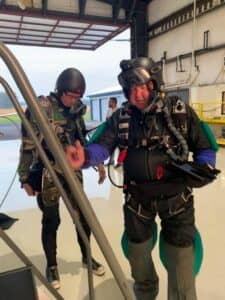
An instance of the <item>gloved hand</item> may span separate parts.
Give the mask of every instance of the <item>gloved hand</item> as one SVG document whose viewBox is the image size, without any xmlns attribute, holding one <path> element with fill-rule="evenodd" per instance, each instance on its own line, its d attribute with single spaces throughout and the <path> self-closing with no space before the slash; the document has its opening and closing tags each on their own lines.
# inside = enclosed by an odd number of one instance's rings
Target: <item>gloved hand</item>
<svg viewBox="0 0 225 300">
<path fill-rule="evenodd" d="M 36 193 L 34 192 L 41 192 L 42 185 L 42 181 L 43 163 L 39 161 L 33 165 L 30 169 L 29 171 L 29 175 L 26 181 L 22 182 L 22 188 L 24 188 L 28 195 L 33 195 Z M 33 190 L 32 192 L 31 189 Z M 33 192 L 33 194 L 31 193 Z"/>
<path fill-rule="evenodd" d="M 175 172 L 180 172 L 184 179 L 184 183 L 188 186 L 192 188 L 197 188 L 201 187 L 210 183 L 217 178 L 217 176 L 220 172 L 221 171 L 208 164 L 201 164 L 194 162 L 187 162 L 183 164 L 180 165 L 176 163 L 172 162 L 171 167 L 177 171 Z"/>
<path fill-rule="evenodd" d="M 193 177 L 189 175 L 185 175 L 186 178 L 185 183 L 187 183 L 187 185 L 194 188 L 198 188 L 206 185 L 210 183 L 217 178 L 217 176 L 220 172 L 221 171 L 208 164 L 201 164 L 194 162 L 189 162 L 190 165 L 193 169 L 193 173 L 200 176 L 201 178 L 202 179 L 198 179 Z"/>
<path fill-rule="evenodd" d="M 216 179 L 217 176 L 221 171 L 212 166 L 213 165 L 207 164 L 201 164 L 194 162 L 189 162 L 190 165 L 194 168 L 196 169 L 196 173 L 203 176 L 208 177 L 210 179 Z"/>
</svg>

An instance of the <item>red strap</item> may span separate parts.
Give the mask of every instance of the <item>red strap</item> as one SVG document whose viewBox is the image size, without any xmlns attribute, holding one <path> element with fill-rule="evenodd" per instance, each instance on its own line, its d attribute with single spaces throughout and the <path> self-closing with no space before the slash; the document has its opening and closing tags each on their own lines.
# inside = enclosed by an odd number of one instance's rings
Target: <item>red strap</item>
<svg viewBox="0 0 225 300">
<path fill-rule="evenodd" d="M 126 157 L 127 153 L 127 149 L 123 149 L 120 153 L 117 161 L 119 163 L 117 164 L 122 164 Z"/>
<path fill-rule="evenodd" d="M 163 175 L 163 172 L 164 170 L 162 165 L 158 165 L 156 171 L 156 176 L 157 180 L 158 180 L 162 179 Z"/>
</svg>

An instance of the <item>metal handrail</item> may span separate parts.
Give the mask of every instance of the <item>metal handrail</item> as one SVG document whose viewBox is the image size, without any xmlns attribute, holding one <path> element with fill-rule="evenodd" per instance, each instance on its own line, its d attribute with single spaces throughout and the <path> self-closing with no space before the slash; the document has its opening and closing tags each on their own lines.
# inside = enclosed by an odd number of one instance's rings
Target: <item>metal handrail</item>
<svg viewBox="0 0 225 300">
<path fill-rule="evenodd" d="M 101 250 L 112 272 L 123 295 L 126 300 L 134 300 L 135 298 L 134 294 L 126 279 L 124 274 L 120 266 L 101 226 L 82 188 L 81 184 L 75 175 L 74 172 L 68 163 L 62 147 L 56 137 L 53 128 L 50 126 L 46 117 L 42 112 L 40 108 L 34 91 L 27 77 L 19 63 L 15 57 L 5 45 L 0 41 L 0 55 L 8 67 L 23 96 L 27 103 L 29 109 L 39 125 L 44 138 L 57 164 L 62 171 L 72 194 L 83 214 L 92 231 Z M 15 107 L 18 113 L 19 113 L 18 107 L 16 105 Z"/>
</svg>

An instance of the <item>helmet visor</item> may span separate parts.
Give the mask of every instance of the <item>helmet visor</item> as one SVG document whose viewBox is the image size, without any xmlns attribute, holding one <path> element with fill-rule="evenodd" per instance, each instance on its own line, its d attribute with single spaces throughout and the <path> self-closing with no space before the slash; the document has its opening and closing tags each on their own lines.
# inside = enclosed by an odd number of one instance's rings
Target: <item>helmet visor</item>
<svg viewBox="0 0 225 300">
<path fill-rule="evenodd" d="M 120 84 L 123 88 L 128 89 L 132 86 L 137 85 L 143 85 L 149 82 L 151 78 L 150 74 L 149 73 L 146 69 L 139 67 L 137 68 L 129 69 L 129 70 L 121 72 L 118 77 L 118 80 Z"/>
</svg>

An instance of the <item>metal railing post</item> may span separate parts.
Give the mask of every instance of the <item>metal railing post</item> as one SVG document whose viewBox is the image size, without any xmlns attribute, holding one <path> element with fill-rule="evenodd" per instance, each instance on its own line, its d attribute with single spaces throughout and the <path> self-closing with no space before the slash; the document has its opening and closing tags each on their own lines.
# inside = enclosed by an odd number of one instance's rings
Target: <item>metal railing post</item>
<svg viewBox="0 0 225 300">
<path fill-rule="evenodd" d="M 48 146 L 53 155 L 56 162 L 62 171 L 72 194 L 85 217 L 107 262 L 125 299 L 130 300 L 134 300 L 135 298 L 134 294 L 127 281 L 111 247 L 91 206 L 85 194 L 79 181 L 67 161 L 64 151 L 58 141 L 55 137 L 55 133 L 49 125 L 46 117 L 42 112 L 40 108 L 35 94 L 22 68 L 14 56 L 4 44 L 0 41 L 0 55 L 8 67 L 23 96 L 26 101 L 31 112 L 38 123 L 41 131 Z"/>
</svg>

